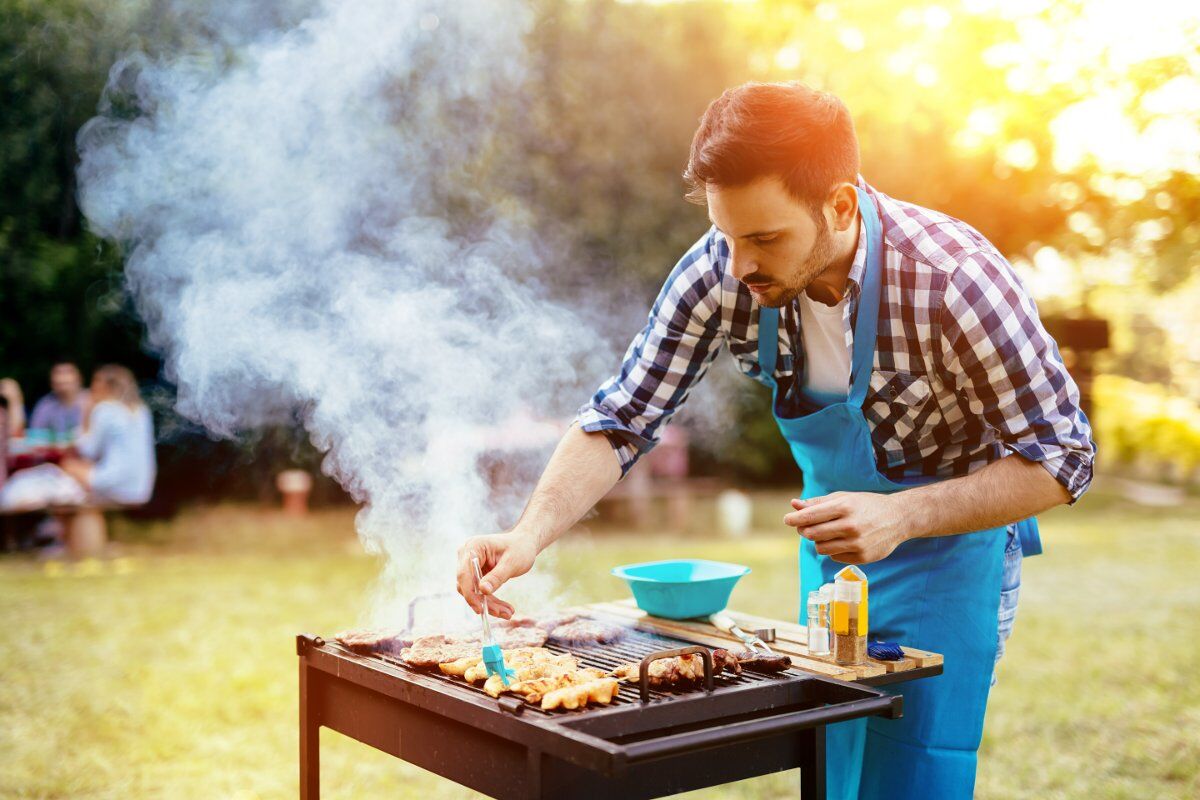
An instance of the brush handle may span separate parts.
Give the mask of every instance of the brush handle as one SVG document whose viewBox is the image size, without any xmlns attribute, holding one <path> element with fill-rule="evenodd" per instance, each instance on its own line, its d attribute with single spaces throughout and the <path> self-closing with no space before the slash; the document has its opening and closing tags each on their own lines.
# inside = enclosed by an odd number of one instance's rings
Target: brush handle
<svg viewBox="0 0 1200 800">
<path fill-rule="evenodd" d="M 481 593 L 483 612 L 481 616 L 483 628 L 483 640 L 485 644 L 494 642 L 490 626 L 489 611 L 487 595 Z M 479 591 L 479 587 L 482 581 L 481 570 L 478 557 L 473 556 L 471 560 L 476 579 L 476 590 Z"/>
</svg>

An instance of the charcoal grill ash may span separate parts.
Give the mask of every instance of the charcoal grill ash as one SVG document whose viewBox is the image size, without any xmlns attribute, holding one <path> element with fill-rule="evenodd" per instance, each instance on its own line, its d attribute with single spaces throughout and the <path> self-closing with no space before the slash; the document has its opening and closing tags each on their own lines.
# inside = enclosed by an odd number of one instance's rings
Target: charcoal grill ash
<svg viewBox="0 0 1200 800">
<path fill-rule="evenodd" d="M 894 673 L 859 683 L 849 683 L 793 669 L 772 675 L 744 671 L 740 676 L 722 673 L 711 678 L 711 687 L 675 692 L 649 688 L 643 702 L 639 686 L 624 682 L 612 704 L 575 711 L 544 711 L 513 696 L 490 697 L 481 688 L 437 672 L 420 672 L 388 656 L 362 656 L 315 636 L 297 636 L 300 676 L 300 795 L 303 800 L 319 798 L 319 728 L 324 726 L 494 798 L 651 798 L 720 784 L 798 767 L 803 798 L 824 798 L 825 724 L 869 716 L 900 717 L 903 700 L 873 686 L 940 674 L 941 665 Z M 609 671 L 623 663 L 642 662 L 647 656 L 696 645 L 683 639 L 633 629 L 619 644 L 549 649 L 575 654 L 581 664 Z"/>
</svg>

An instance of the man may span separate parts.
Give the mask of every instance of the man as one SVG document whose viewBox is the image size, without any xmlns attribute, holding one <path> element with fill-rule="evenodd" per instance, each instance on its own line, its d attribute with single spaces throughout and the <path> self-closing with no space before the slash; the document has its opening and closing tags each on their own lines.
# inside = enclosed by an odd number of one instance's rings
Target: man
<svg viewBox="0 0 1200 800">
<path fill-rule="evenodd" d="M 54 363 L 50 373 L 51 393 L 41 398 L 35 406 L 28 425 L 28 429 L 43 429 L 50 430 L 60 435 L 73 433 L 81 427 L 88 398 L 87 392 L 82 389 L 81 373 L 76 365 L 65 361 Z"/>
<path fill-rule="evenodd" d="M 843 564 L 862 564 L 871 582 L 871 635 L 946 654 L 944 675 L 906 685 L 904 719 L 840 724 L 829 729 L 829 796 L 971 798 L 990 678 L 1015 610 L 1021 553 L 1040 551 L 1033 515 L 1079 497 L 1090 484 L 1094 448 L 1075 386 L 1021 281 L 1001 254 L 974 228 L 948 216 L 890 198 L 861 180 L 855 131 L 847 109 L 836 97 L 796 84 L 750 84 L 728 91 L 709 106 L 693 139 L 686 176 L 714 224 L 672 271 L 617 375 L 602 386 L 561 441 L 516 526 L 509 532 L 471 538 L 460 550 L 459 591 L 478 612 L 480 601 L 465 565 L 477 554 L 486 573 L 479 589 L 488 594 L 531 567 L 536 556 L 588 510 L 652 444 L 724 344 L 744 373 L 771 388 L 776 419 L 803 473 L 803 493 L 783 519 L 799 533 L 802 594 L 828 581 Z M 512 606 L 494 597 L 490 606 L 507 617 Z"/>
</svg>

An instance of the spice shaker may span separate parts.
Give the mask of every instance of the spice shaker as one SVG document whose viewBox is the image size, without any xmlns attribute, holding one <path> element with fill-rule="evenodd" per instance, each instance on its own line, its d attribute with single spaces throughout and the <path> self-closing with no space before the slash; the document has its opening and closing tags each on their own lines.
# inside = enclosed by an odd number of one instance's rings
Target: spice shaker
<svg viewBox="0 0 1200 800">
<path fill-rule="evenodd" d="M 807 604 L 807 621 L 808 625 L 807 646 L 808 652 L 812 655 L 827 656 L 831 654 L 829 623 L 830 619 L 830 608 L 833 586 L 825 583 L 819 590 L 809 592 Z"/>
<path fill-rule="evenodd" d="M 855 665 L 865 663 L 867 654 L 868 614 L 868 582 L 865 573 L 856 566 L 849 565 L 835 575 L 832 609 L 833 647 L 835 663 L 842 665 Z"/>
</svg>

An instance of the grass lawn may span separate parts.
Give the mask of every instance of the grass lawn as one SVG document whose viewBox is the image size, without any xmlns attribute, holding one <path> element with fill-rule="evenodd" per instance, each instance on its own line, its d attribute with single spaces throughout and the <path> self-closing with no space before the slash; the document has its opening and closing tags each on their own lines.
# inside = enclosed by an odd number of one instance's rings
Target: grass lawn
<svg viewBox="0 0 1200 800">
<path fill-rule="evenodd" d="M 297 632 L 330 633 L 359 619 L 380 564 L 360 552 L 348 510 L 316 514 L 299 524 L 256 508 L 224 507 L 189 511 L 167 525 L 120 522 L 114 528 L 127 556 L 98 570 L 88 565 L 56 571 L 22 556 L 0 559 L 0 798 L 274 798 L 296 796 L 296 661 L 293 638 Z M 1017 626 L 992 696 L 977 789 L 981 798 L 1192 798 L 1200 791 L 1200 503 L 1165 510 L 1134 507 L 1100 489 L 1074 509 L 1057 509 L 1042 521 L 1047 553 L 1027 562 Z M 607 599 L 623 593 L 606 568 L 633 560 L 689 555 L 739 561 L 755 568 L 734 593 L 734 604 L 744 610 L 787 617 L 795 614 L 794 540 L 777 521 L 787 498 L 759 497 L 754 536 L 738 542 L 706 535 L 652 536 L 596 526 L 561 541 L 553 566 L 570 601 Z M 322 733 L 323 792 L 328 798 L 461 798 L 474 794 L 336 734 Z M 795 796 L 796 775 L 786 773 L 688 796 L 767 798 Z"/>
</svg>

